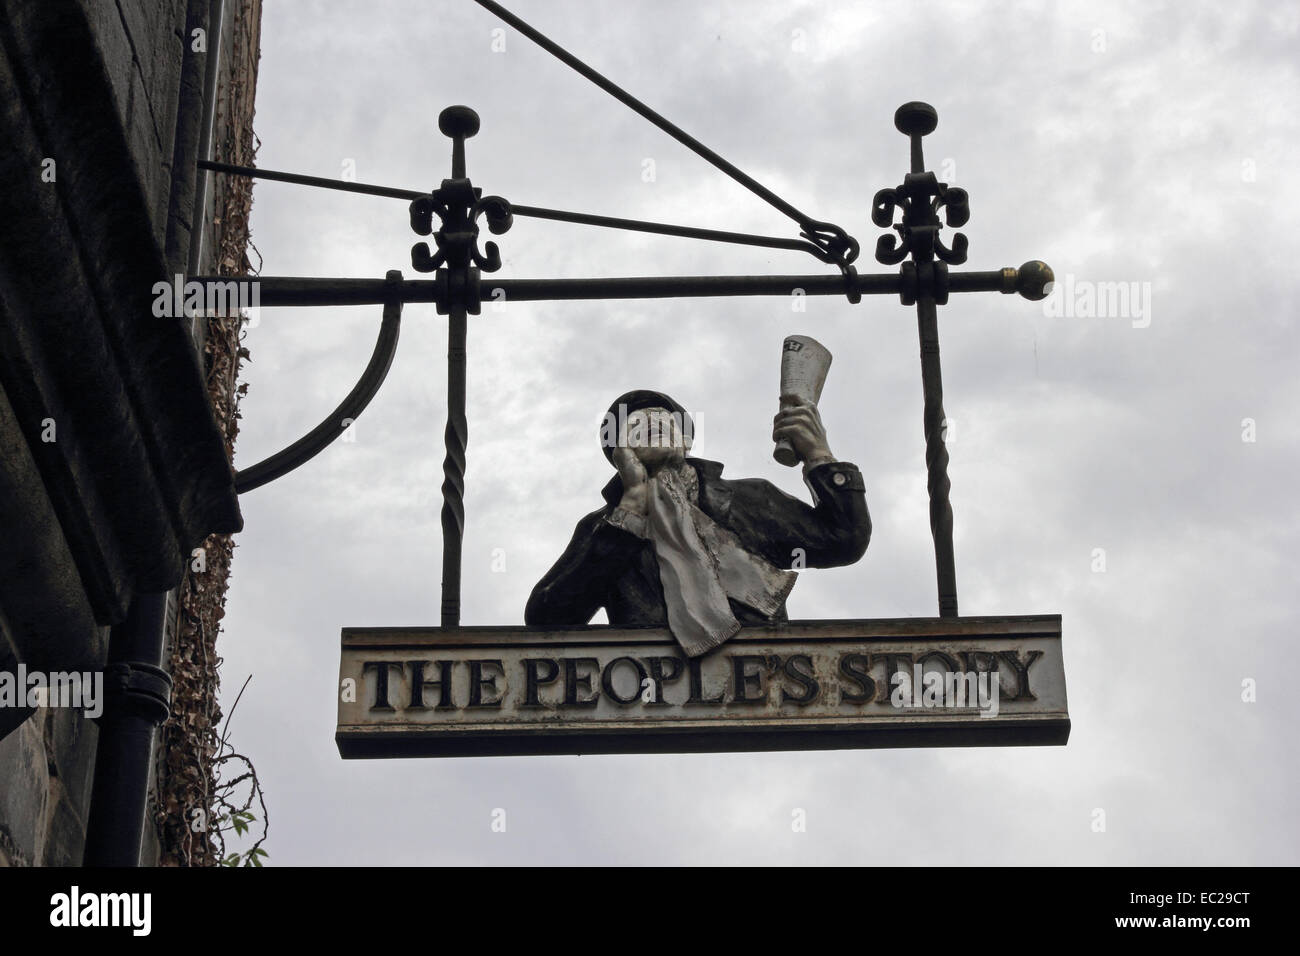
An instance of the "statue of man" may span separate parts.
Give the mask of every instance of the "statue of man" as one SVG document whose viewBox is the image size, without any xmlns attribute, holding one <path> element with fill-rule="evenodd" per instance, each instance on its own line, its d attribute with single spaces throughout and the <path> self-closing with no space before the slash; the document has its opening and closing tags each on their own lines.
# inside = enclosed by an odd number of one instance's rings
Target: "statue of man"
<svg viewBox="0 0 1300 956">
<path fill-rule="evenodd" d="M 871 529 L 862 476 L 856 465 L 834 459 L 815 404 L 786 406 L 774 418 L 773 440 L 787 438 L 801 461 L 814 504 L 810 506 L 762 479 L 723 480 L 721 463 L 686 456 L 695 430 L 691 418 L 675 400 L 660 392 L 639 389 L 616 398 L 601 427 L 604 455 L 618 471 L 602 491 L 606 505 L 581 519 L 564 553 L 534 589 L 525 610 L 525 623 L 534 626 L 569 626 L 587 624 L 598 608 L 604 607 L 613 627 L 667 627 L 689 655 L 698 656 L 730 639 L 743 625 L 786 620 L 785 603 L 797 575 L 793 568 L 845 566 L 860 560 L 868 545 Z"/>
</svg>

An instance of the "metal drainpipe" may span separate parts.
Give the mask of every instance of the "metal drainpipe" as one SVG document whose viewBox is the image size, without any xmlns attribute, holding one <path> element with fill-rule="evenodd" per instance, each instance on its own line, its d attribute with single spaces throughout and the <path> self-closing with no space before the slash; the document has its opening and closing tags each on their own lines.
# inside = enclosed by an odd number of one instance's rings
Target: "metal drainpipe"
<svg viewBox="0 0 1300 956">
<path fill-rule="evenodd" d="M 104 712 L 101 716 L 83 866 L 138 867 L 145 820 L 155 728 L 168 718 L 171 680 L 162 666 L 168 592 L 136 595 L 125 620 L 112 628 L 104 684 Z"/>
<path fill-rule="evenodd" d="M 198 159 L 211 160 L 213 131 L 214 125 L 224 17 L 224 0 L 211 0 L 210 6 L 209 23 L 217 25 L 208 31 L 208 48 L 198 154 Z M 188 275 L 199 274 L 203 254 L 209 173 L 205 170 L 196 170 L 197 181 L 188 265 Z"/>
<path fill-rule="evenodd" d="M 216 27 L 208 30 L 208 45 L 198 149 L 194 159 L 211 161 L 212 157 L 212 143 L 215 119 L 219 70 L 221 59 L 225 1 L 221 0 L 210 0 L 208 24 Z M 200 274 L 205 246 L 208 191 L 211 173 L 203 169 L 197 169 L 187 270 L 187 276 Z M 200 315 L 191 318 L 190 336 L 198 343 L 206 342 L 206 328 Z M 184 174 L 185 169 L 178 169 L 177 174 Z M 220 271 L 215 266 L 211 271 Z"/>
<path fill-rule="evenodd" d="M 105 668 L 104 713 L 100 720 L 94 777 L 82 865 L 92 867 L 138 867 L 146 818 L 155 729 L 168 719 L 172 682 L 164 667 L 168 591 L 135 595 L 125 620 L 111 630 L 108 660 Z M 198 155 L 210 159 L 225 0 L 211 0 L 208 7 L 206 67 Z M 202 259 L 207 200 L 207 173 L 198 170 L 188 256 L 188 274 L 195 274 Z M 185 175 L 189 164 L 177 168 L 173 175 Z"/>
</svg>

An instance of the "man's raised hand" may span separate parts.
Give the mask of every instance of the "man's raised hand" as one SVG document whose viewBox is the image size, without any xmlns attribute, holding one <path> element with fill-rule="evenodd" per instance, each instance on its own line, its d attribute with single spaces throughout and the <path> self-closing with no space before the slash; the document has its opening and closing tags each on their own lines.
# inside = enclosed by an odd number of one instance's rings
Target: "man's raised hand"
<svg viewBox="0 0 1300 956">
<path fill-rule="evenodd" d="M 802 461 L 810 465 L 834 460 L 828 445 L 826 432 L 816 405 L 807 404 L 784 407 L 774 416 L 773 441 L 787 439 Z"/>
</svg>

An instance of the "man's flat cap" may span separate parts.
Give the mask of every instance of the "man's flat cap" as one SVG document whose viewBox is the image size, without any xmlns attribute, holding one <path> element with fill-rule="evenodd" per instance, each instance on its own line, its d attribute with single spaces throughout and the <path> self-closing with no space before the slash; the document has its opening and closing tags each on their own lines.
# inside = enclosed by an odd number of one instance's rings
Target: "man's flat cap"
<svg viewBox="0 0 1300 956">
<path fill-rule="evenodd" d="M 620 437 L 626 435 L 627 419 L 633 412 L 649 408 L 663 408 L 680 416 L 687 449 L 691 444 L 694 433 L 694 423 L 686 409 L 665 393 L 652 390 L 639 389 L 627 392 L 615 399 L 608 410 L 599 428 L 603 454 L 612 463 L 613 451 Z"/>
</svg>

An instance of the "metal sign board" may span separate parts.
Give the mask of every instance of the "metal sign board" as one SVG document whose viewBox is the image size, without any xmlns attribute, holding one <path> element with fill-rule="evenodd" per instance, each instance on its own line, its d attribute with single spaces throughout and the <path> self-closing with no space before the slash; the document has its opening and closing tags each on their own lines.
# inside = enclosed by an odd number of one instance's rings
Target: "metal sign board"
<svg viewBox="0 0 1300 956">
<path fill-rule="evenodd" d="M 590 627 L 557 630 L 517 627 L 344 628 L 336 741 L 344 758 L 856 749 L 884 747 L 1066 744 L 1069 731 L 1059 615 L 806 621 L 747 628 L 705 657 L 687 658 L 667 630 Z"/>
</svg>

